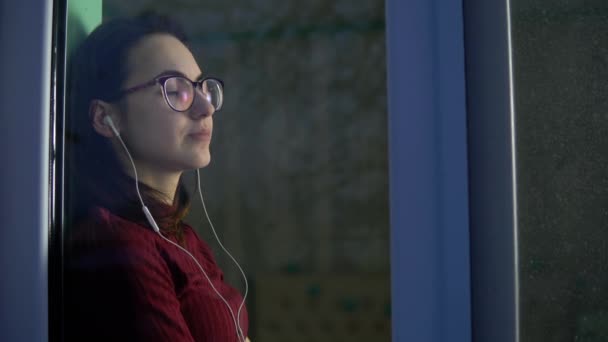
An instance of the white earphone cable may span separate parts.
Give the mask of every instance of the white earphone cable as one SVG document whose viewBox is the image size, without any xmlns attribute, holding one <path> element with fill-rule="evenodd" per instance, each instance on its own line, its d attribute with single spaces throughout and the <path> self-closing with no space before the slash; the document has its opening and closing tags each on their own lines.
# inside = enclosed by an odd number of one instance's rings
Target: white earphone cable
<svg viewBox="0 0 608 342">
<path fill-rule="evenodd" d="M 202 200 L 204 211 L 211 226 L 214 234 L 219 243 L 222 248 L 236 264 L 243 276 L 246 284 L 246 289 L 244 297 L 239 307 L 236 318 L 231 307 L 227 301 L 219 292 L 213 284 L 208 275 L 195 257 L 191 253 L 181 246 L 163 236 L 159 228 L 148 209 L 145 205 L 138 186 L 139 181 L 135 164 L 131 155 L 123 140 L 111 121 L 112 120 L 107 120 L 111 128 L 122 145 L 133 167 L 136 189 L 137 194 L 142 205 L 142 209 L 153 229 L 162 238 L 178 248 L 190 256 L 202 272 L 208 281 L 214 291 L 227 307 L 229 311 L 234 324 L 238 340 L 245 342 L 246 338 L 240 326 L 240 314 L 246 298 L 248 289 L 247 281 L 243 271 L 240 266 L 228 251 L 224 247 L 221 243 L 210 220 L 206 210 L 200 189 L 200 177 L 198 181 L 199 186 L 198 188 L 201 200 Z M 197 168 L 197 170 L 197 176 L 199 173 Z"/>
<path fill-rule="evenodd" d="M 204 275 L 208 281 L 214 291 L 221 300 L 222 300 L 229 310 L 232 319 L 239 338 L 239 340 L 245 341 L 244 335 L 240 326 L 240 322 L 237 321 L 238 315 L 236 319 L 234 313 L 234 312 L 227 301 L 219 292 L 213 284 L 211 280 L 208 275 L 198 261 L 191 253 L 181 246 L 165 237 L 159 232 L 157 232 L 163 239 L 175 246 L 191 257 L 196 264 Z"/>
<path fill-rule="evenodd" d="M 211 220 L 206 207 L 202 193 L 201 187 L 200 176 L 200 170 L 198 169 L 196 170 L 197 178 L 197 184 L 199 196 L 203 207 L 204 212 L 214 235 L 218 243 L 222 249 L 230 258 L 239 270 L 243 278 L 245 286 L 245 292 L 237 313 L 237 322 L 239 322 L 239 330 L 243 331 L 240 326 L 240 316 L 245 302 L 248 294 L 248 282 L 245 274 L 243 270 L 240 265 L 230 252 L 226 249 L 219 238 L 217 233 Z"/>
</svg>

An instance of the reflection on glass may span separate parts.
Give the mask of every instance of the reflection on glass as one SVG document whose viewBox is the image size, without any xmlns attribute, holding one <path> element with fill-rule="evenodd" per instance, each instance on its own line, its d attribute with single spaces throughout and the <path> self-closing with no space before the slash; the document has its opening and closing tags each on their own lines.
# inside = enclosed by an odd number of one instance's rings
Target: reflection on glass
<svg viewBox="0 0 608 342">
<path fill-rule="evenodd" d="M 390 341 L 388 182 L 387 160 L 384 15 L 383 0 L 355 4 L 345 1 L 292 2 L 273 0 L 250 2 L 209 3 L 197 1 L 154 1 L 132 2 L 107 0 L 102 3 L 104 20 L 151 10 L 170 15 L 183 25 L 190 40 L 190 48 L 204 76 L 220 77 L 226 84 L 222 111 L 213 117 L 213 139 L 210 149 L 210 165 L 201 170 L 202 190 L 210 216 L 221 240 L 243 267 L 251 285 L 247 306 L 250 319 L 249 335 L 252 341 L 304 340 L 309 341 Z M 193 203 L 185 219 L 211 247 L 227 281 L 243 293 L 245 289 L 237 269 L 217 244 L 195 195 L 196 181 L 191 173 L 186 173 L 183 186 L 191 195 Z M 149 75 L 141 84 L 158 75 Z"/>
<path fill-rule="evenodd" d="M 608 340 L 608 296 L 605 290 L 607 282 L 608 238 L 606 205 L 608 198 L 606 168 L 608 161 L 606 150 L 608 133 L 606 90 L 608 85 L 608 12 L 603 2 L 563 1 L 536 1 L 514 0 L 512 4 L 512 14 L 515 84 L 519 210 L 521 341 L 570 341 L 591 342 Z"/>
</svg>

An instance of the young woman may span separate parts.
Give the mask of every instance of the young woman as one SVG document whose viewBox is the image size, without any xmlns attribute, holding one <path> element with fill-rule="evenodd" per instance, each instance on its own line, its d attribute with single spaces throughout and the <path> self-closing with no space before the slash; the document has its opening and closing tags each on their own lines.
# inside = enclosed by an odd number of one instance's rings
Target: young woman
<svg viewBox="0 0 608 342">
<path fill-rule="evenodd" d="M 248 317 L 241 294 L 225 282 L 209 248 L 183 220 L 191 202 L 182 182 L 183 171 L 205 167 L 209 164 L 214 115 L 220 110 L 223 102 L 223 84 L 219 79 L 209 78 L 196 62 L 180 29 L 168 19 L 152 15 L 133 18 L 117 19 L 104 23 L 92 32 L 71 58 L 67 130 L 69 170 L 69 211 L 72 223 L 66 228 L 65 271 L 65 332 L 67 341 L 247 341 Z"/>
</svg>

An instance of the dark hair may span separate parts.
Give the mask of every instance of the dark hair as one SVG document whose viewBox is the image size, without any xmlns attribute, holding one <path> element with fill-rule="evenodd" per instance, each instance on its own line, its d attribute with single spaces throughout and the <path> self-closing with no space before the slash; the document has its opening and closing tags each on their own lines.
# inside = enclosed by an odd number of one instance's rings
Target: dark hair
<svg viewBox="0 0 608 342">
<path fill-rule="evenodd" d="M 75 223 L 89 215 L 91 208 L 96 206 L 105 207 L 113 212 L 131 219 L 146 222 L 135 188 L 134 180 L 125 173 L 109 141 L 94 131 L 89 113 L 89 108 L 92 100 L 96 99 L 114 103 L 119 99 L 117 95 L 122 88 L 129 74 L 127 59 L 131 49 L 146 36 L 158 33 L 172 35 L 187 45 L 187 41 L 182 29 L 175 23 L 166 17 L 148 13 L 136 17 L 112 19 L 101 24 L 84 40 L 71 57 L 68 74 L 67 101 L 67 123 L 66 127 L 68 166 L 68 201 L 71 205 L 66 209 L 73 211 L 67 215 Z M 167 210 L 167 205 L 162 202 L 162 193 L 140 182 L 139 187 L 145 204 L 151 211 L 160 227 L 164 232 L 176 234 L 181 240 L 181 221 L 188 211 L 190 204 L 190 198 L 184 187 L 182 179 L 180 179 L 171 210 Z"/>
</svg>

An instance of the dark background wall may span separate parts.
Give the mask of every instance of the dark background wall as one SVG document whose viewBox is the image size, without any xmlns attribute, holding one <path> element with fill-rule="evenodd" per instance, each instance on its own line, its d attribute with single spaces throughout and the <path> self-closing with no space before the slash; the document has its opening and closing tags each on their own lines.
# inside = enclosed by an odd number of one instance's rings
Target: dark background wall
<svg viewBox="0 0 608 342">
<path fill-rule="evenodd" d="M 516 114 L 519 227 L 521 341 L 608 341 L 608 171 L 608 11 L 608 4 L 604 1 L 545 1 L 513 0 L 512 17 Z"/>
</svg>

